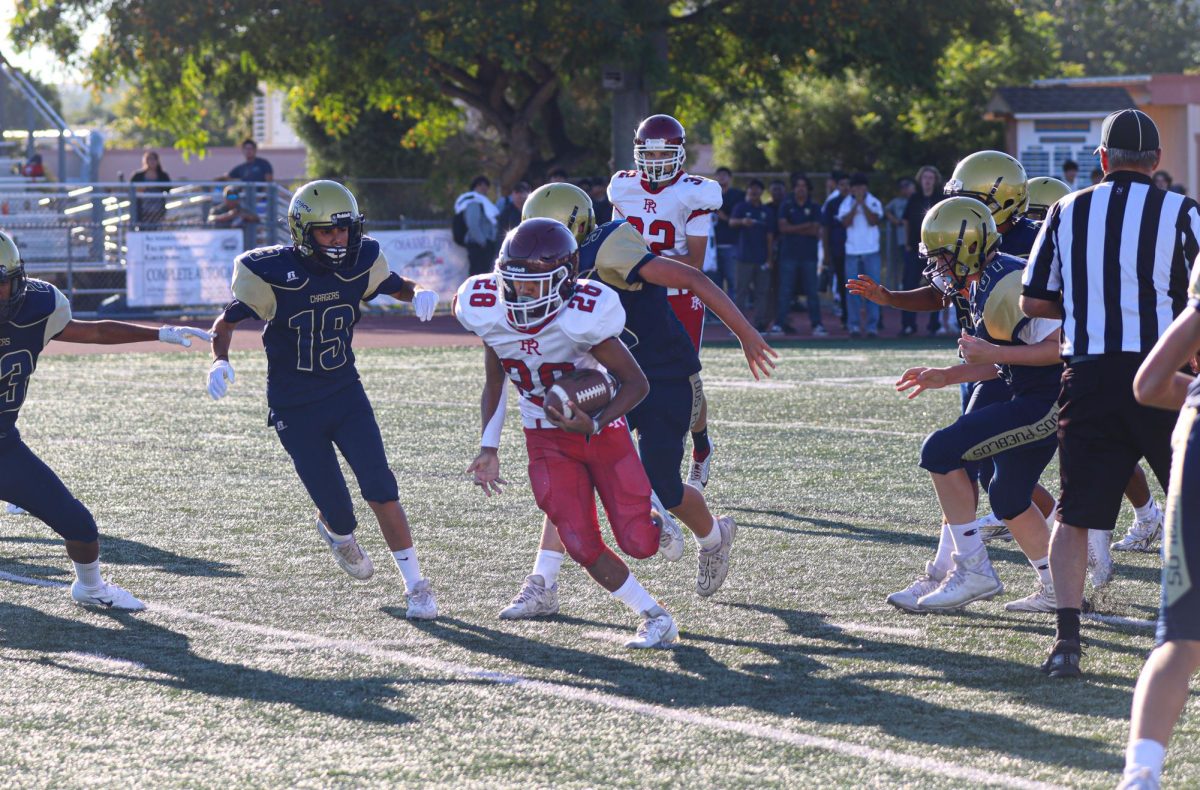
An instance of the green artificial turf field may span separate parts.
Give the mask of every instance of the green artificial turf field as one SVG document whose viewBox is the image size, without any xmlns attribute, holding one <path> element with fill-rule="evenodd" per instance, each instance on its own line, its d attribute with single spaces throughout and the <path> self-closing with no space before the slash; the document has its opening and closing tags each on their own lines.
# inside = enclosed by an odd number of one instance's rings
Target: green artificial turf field
<svg viewBox="0 0 1200 790">
<path fill-rule="evenodd" d="M 106 573 L 150 604 L 147 613 L 121 614 L 81 610 L 68 600 L 69 562 L 51 531 L 30 517 L 0 515 L 0 777 L 5 786 L 682 786 L 1113 786 L 1120 772 L 1131 692 L 1153 633 L 1143 622 L 1086 623 L 1083 681 L 1050 681 L 1037 672 L 1053 630 L 1052 615 L 1008 615 L 1001 603 L 1032 591 L 1034 575 L 1012 543 L 992 545 L 991 556 L 1009 592 L 957 616 L 913 616 L 896 612 L 883 599 L 909 582 L 933 553 L 938 517 L 928 477 L 915 466 L 922 437 L 957 415 L 957 389 L 905 401 L 889 384 L 906 366 L 953 362 L 949 346 L 823 343 L 785 347 L 777 377 L 755 385 L 736 348 L 706 348 L 704 359 L 716 458 L 708 496 L 716 512 L 734 516 L 740 525 L 728 582 L 711 600 L 694 595 L 695 543 L 679 565 L 655 559 L 631 563 L 640 580 L 676 615 L 682 639 L 673 650 L 633 652 L 621 646 L 637 624 L 628 612 L 568 562 L 560 578 L 562 614 L 547 620 L 510 623 L 495 618 L 531 568 L 541 520 L 527 483 L 520 426 L 511 408 L 501 456 L 509 491 L 488 501 L 462 475 L 477 446 L 481 353 L 476 349 L 370 350 L 358 354 L 426 571 L 438 593 L 441 619 L 420 626 L 405 622 L 401 582 L 366 506 L 359 502 L 360 540 L 377 564 L 374 579 L 357 583 L 339 570 L 313 528 L 312 507 L 265 418 L 262 352 L 233 355 L 239 379 L 226 400 L 213 404 L 204 392 L 204 354 L 59 356 L 42 359 L 20 422 L 24 438 L 94 512 L 101 527 Z M 1117 578 L 1099 604 L 1103 613 L 1141 622 L 1155 617 L 1159 557 L 1117 555 Z M 1184 716 L 1167 759 L 1166 781 L 1174 787 L 1200 785 L 1196 721 Z"/>
</svg>

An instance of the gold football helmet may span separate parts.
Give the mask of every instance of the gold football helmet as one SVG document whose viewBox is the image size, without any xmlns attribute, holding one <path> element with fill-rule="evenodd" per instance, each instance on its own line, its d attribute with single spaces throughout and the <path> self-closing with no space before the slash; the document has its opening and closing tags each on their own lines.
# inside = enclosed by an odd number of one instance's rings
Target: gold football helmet
<svg viewBox="0 0 1200 790">
<path fill-rule="evenodd" d="M 1029 207 L 1025 215 L 1030 219 L 1040 221 L 1045 219 L 1050 207 L 1072 191 L 1066 183 L 1051 177 L 1036 177 L 1028 180 Z"/>
<path fill-rule="evenodd" d="M 6 232 L 0 231 L 0 284 L 12 283 L 7 299 L 0 299 L 0 323 L 8 322 L 15 316 L 26 296 L 28 283 L 23 262 L 15 242 Z"/>
<path fill-rule="evenodd" d="M 581 244 L 596 226 L 592 201 L 585 191 L 579 187 L 565 182 L 545 184 L 530 193 L 524 204 L 522 212 L 522 220 L 537 218 L 547 218 L 556 220 L 564 225 L 575 235 L 577 242 Z"/>
<path fill-rule="evenodd" d="M 951 196 L 963 196 L 973 198 L 985 204 L 991 212 L 997 226 L 1019 219 L 1028 209 L 1028 179 L 1024 168 L 1018 160 L 1000 151 L 981 151 L 972 154 L 960 161 L 944 188 L 944 194 Z"/>
<path fill-rule="evenodd" d="M 363 218 L 354 195 L 343 185 L 331 180 L 318 180 L 306 184 L 298 189 L 292 197 L 288 211 L 288 223 L 293 242 L 300 253 L 331 269 L 351 269 L 357 261 L 363 234 Z M 312 233 L 313 228 L 342 228 L 349 229 L 346 247 L 323 247 L 315 243 Z"/>
<path fill-rule="evenodd" d="M 927 212 L 922 223 L 919 254 L 926 262 L 924 274 L 935 288 L 948 296 L 967 288 L 967 278 L 982 271 L 990 254 L 995 251 L 1001 240 L 995 221 L 985 205 L 972 197 L 956 196 L 937 204 Z"/>
</svg>

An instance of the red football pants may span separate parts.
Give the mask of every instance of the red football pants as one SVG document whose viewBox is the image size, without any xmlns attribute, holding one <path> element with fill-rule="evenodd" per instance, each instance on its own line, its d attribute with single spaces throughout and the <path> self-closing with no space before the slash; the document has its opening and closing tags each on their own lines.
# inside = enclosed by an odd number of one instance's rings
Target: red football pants
<svg viewBox="0 0 1200 790">
<path fill-rule="evenodd" d="M 626 555 L 639 559 L 649 558 L 659 550 L 659 530 L 650 517 L 650 485 L 625 422 L 622 418 L 588 439 L 582 435 L 557 429 L 525 429 L 531 484 L 538 506 L 556 526 L 567 553 L 581 566 L 588 567 L 597 561 L 606 548 L 601 534 L 594 494 L 599 495 L 618 545 Z"/>
<path fill-rule="evenodd" d="M 668 289 L 668 301 L 673 311 L 683 325 L 696 350 L 699 351 L 701 347 L 705 314 L 705 308 L 700 298 L 688 290 Z"/>
</svg>

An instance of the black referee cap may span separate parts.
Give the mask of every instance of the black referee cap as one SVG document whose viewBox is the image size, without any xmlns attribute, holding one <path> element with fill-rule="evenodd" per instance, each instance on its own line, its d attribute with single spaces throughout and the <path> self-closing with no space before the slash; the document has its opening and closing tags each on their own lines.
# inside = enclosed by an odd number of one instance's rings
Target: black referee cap
<svg viewBox="0 0 1200 790">
<path fill-rule="evenodd" d="M 1102 148 L 1135 151 L 1153 151 L 1160 147 L 1159 133 L 1155 122 L 1147 115 L 1139 110 L 1129 108 L 1114 112 L 1107 116 L 1102 124 L 1101 142 L 1097 152 Z"/>
</svg>

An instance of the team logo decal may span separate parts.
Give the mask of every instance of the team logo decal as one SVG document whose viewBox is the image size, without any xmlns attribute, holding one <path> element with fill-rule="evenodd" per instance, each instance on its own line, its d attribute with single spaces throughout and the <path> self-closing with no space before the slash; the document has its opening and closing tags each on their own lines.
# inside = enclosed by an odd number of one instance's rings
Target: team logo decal
<svg viewBox="0 0 1200 790">
<path fill-rule="evenodd" d="M 524 339 L 520 341 L 520 346 L 521 352 L 527 355 L 536 355 L 540 356 L 539 343 L 537 339 Z"/>
<path fill-rule="evenodd" d="M 652 199 L 646 198 L 644 201 L 644 206 L 643 211 L 647 213 L 657 213 L 656 205 L 656 201 Z"/>
</svg>

